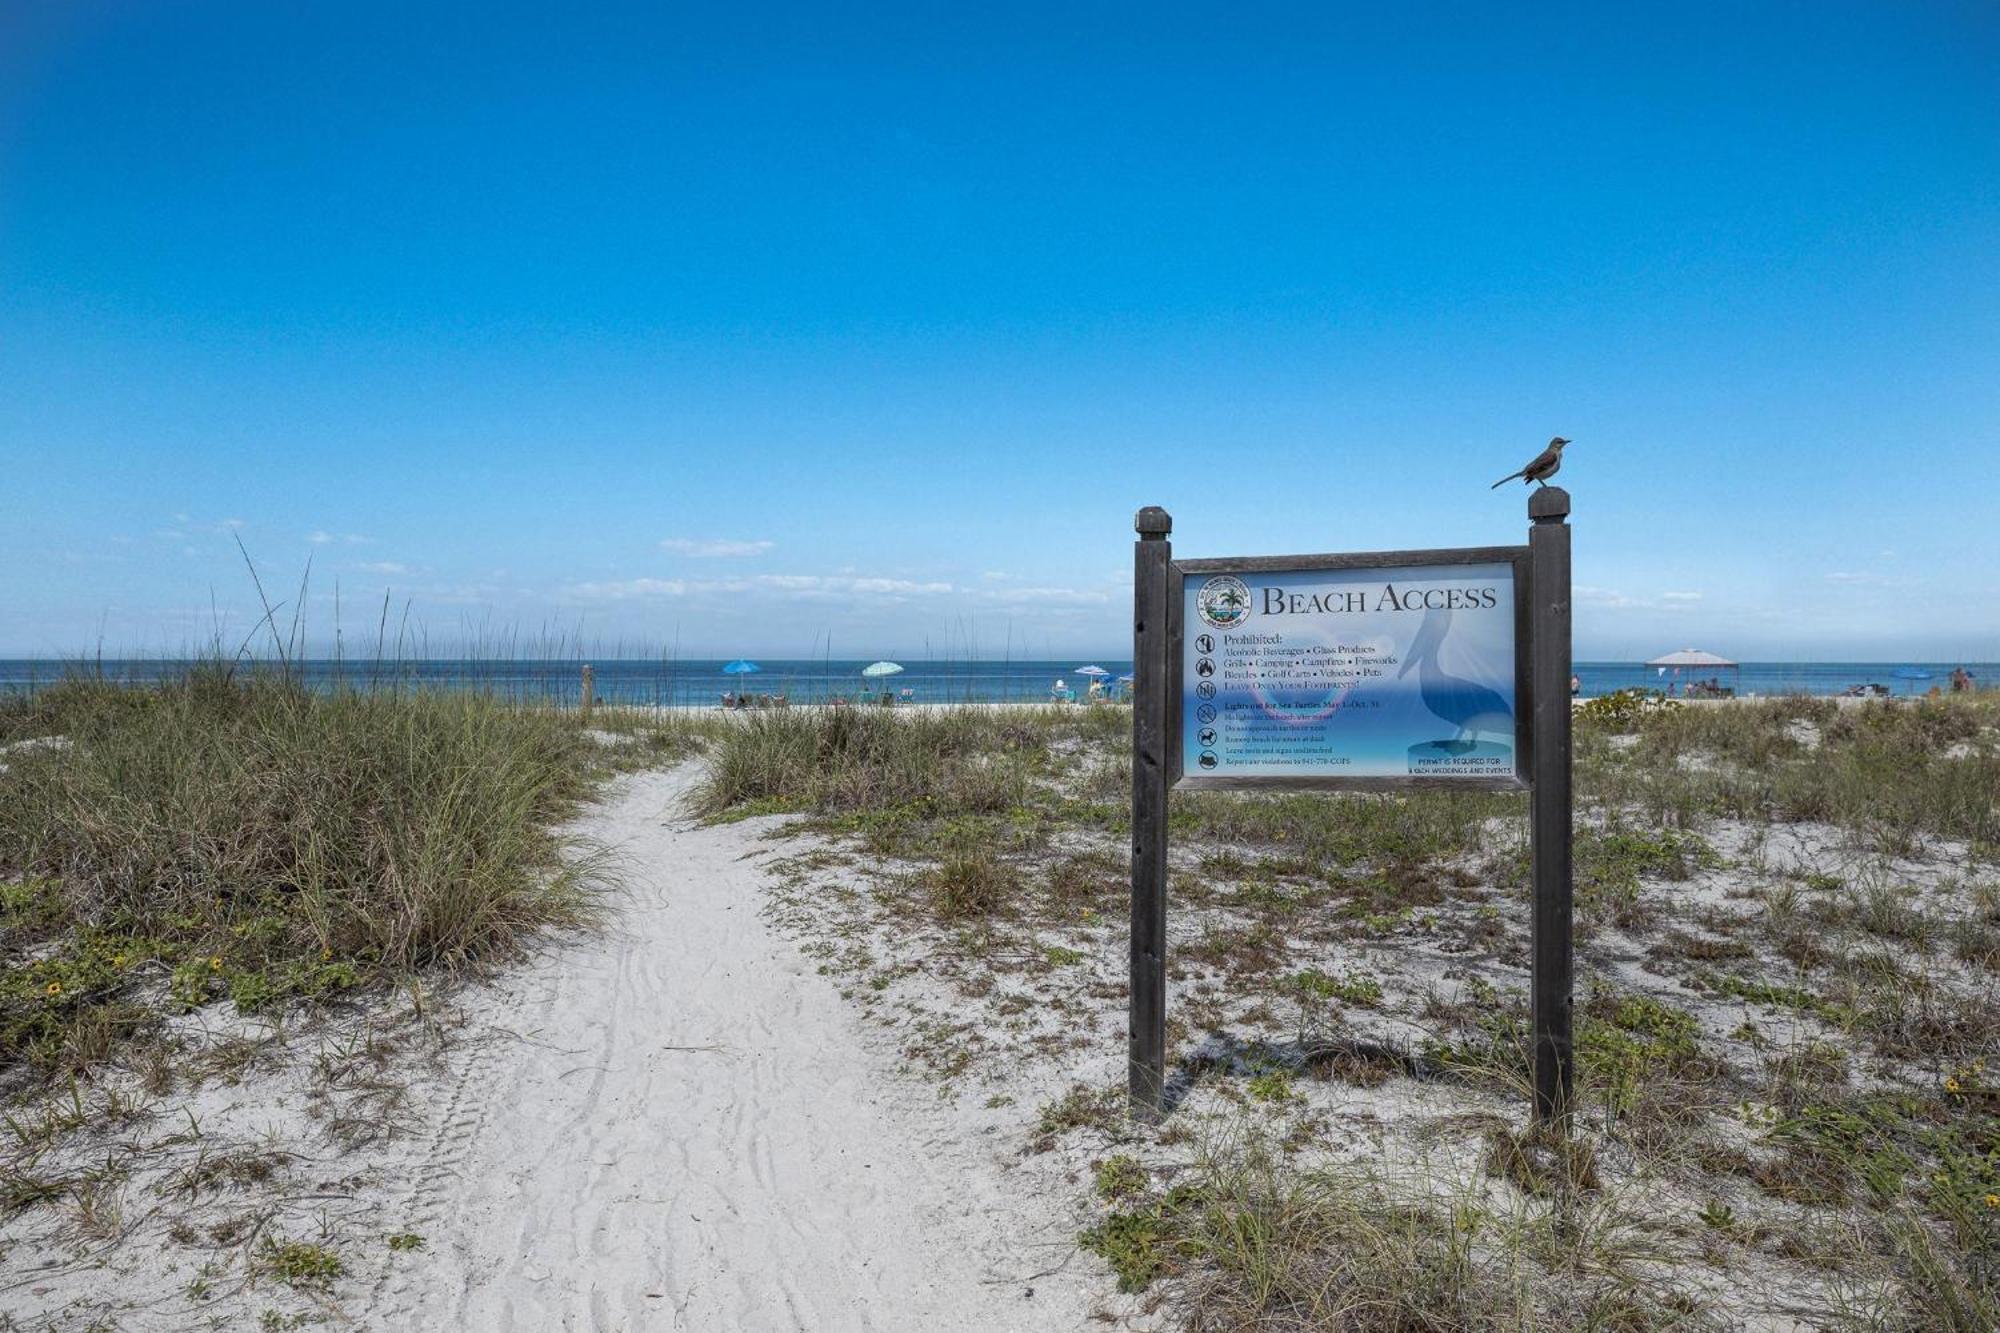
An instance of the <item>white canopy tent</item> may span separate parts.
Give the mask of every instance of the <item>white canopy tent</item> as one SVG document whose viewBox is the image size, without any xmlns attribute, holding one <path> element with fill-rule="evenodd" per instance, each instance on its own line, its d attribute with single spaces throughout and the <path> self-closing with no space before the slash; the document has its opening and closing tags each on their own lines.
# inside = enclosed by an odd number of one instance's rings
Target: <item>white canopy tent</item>
<svg viewBox="0 0 2000 1333">
<path fill-rule="evenodd" d="M 1657 669 L 1663 676 L 1670 669 L 1677 678 L 1685 671 L 1691 675 L 1699 672 L 1727 670 L 1739 673 L 1737 679 L 1740 683 L 1740 664 L 1716 654 L 1691 648 L 1685 648 L 1647 661 L 1646 666 Z M 1694 693 L 1701 682 L 1690 680 L 1687 692 Z M 1737 693 L 1733 685 L 1728 693 Z"/>
<path fill-rule="evenodd" d="M 1739 667 L 1738 663 L 1715 654 L 1690 648 L 1686 648 L 1648 661 L 1645 665 L 1656 668 L 1665 667 L 1724 668 L 1735 669 Z"/>
</svg>

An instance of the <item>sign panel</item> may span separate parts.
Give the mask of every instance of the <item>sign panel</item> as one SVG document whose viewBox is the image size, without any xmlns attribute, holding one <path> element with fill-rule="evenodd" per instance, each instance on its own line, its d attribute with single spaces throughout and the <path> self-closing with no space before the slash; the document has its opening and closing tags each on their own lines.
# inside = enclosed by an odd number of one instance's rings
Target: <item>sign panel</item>
<svg viewBox="0 0 2000 1333">
<path fill-rule="evenodd" d="M 1394 565 L 1384 556 L 1181 562 L 1176 568 L 1182 601 L 1179 721 L 1181 786 L 1389 786 L 1431 782 L 1483 786 L 1525 786 L 1524 667 L 1519 617 L 1526 599 L 1516 577 L 1526 551 L 1496 548 L 1474 552 L 1428 553 Z"/>
</svg>

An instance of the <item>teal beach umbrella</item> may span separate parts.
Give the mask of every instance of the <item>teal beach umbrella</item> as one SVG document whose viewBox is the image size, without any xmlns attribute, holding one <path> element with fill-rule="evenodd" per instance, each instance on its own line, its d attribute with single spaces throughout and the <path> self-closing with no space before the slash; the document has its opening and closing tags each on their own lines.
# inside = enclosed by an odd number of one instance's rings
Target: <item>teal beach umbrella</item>
<svg viewBox="0 0 2000 1333">
<path fill-rule="evenodd" d="M 879 681 L 904 671 L 902 665 L 888 661 L 877 661 L 861 669 L 861 674 L 864 678 Z M 886 698 L 886 686 L 884 692 Z"/>
</svg>

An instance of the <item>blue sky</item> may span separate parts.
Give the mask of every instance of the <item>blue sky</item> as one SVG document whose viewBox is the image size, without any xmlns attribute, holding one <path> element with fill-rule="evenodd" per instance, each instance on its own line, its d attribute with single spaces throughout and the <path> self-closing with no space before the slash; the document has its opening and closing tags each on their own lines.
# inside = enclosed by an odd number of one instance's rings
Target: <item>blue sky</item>
<svg viewBox="0 0 2000 1333">
<path fill-rule="evenodd" d="M 1575 498 L 1578 655 L 1629 659 L 1692 643 L 1746 658 L 2000 658 L 2000 13 L 1990 4 L 1547 6 L 632 7 L 38 3 L 0 3 L 0 655 L 172 649 L 255 623 L 238 538 L 288 601 L 311 560 L 307 623 L 370 637 L 385 592 L 440 645 L 505 629 L 711 653 L 1125 652 L 1132 511 L 1167 505 L 1185 555 L 1476 545 L 1520 539 L 1522 492 L 1487 488 L 1557 432 L 1576 439 L 1562 476 Z"/>
</svg>

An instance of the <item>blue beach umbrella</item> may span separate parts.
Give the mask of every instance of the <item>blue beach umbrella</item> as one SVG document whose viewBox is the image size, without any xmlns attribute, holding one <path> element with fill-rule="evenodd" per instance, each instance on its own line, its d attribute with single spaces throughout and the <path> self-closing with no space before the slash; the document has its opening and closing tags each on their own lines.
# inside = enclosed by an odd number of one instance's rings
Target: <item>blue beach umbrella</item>
<svg viewBox="0 0 2000 1333">
<path fill-rule="evenodd" d="M 1110 676 L 1110 672 L 1100 666 L 1092 664 L 1075 668 L 1074 674 L 1089 677 L 1099 677 Z"/>
<path fill-rule="evenodd" d="M 722 671 L 724 675 L 740 676 L 758 672 L 762 669 L 758 664 L 744 659 L 737 659 L 724 665 Z"/>
</svg>

